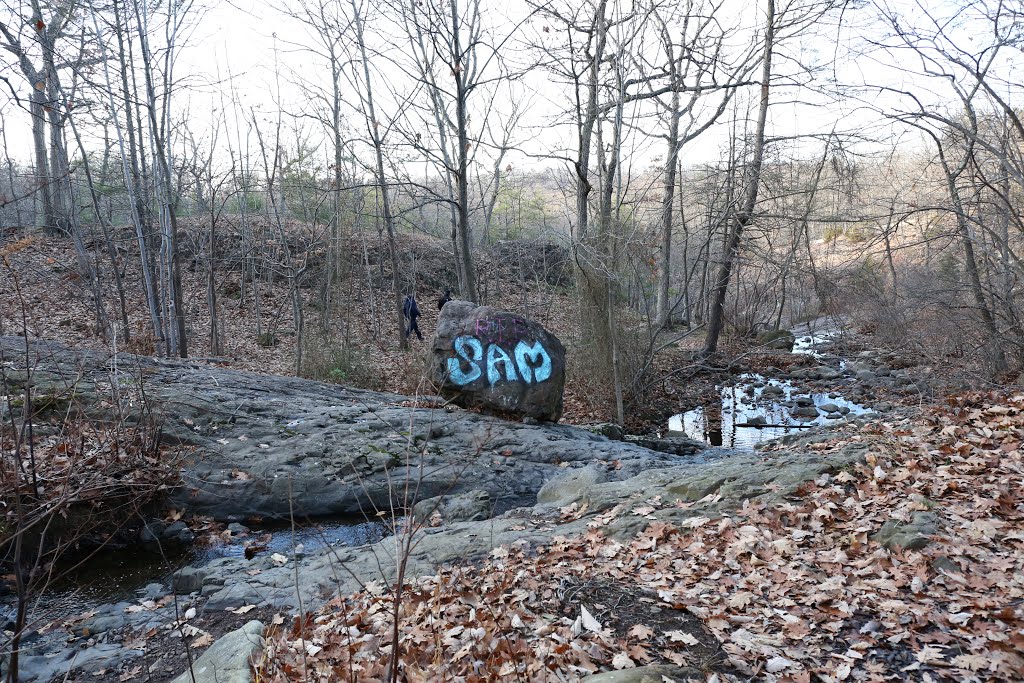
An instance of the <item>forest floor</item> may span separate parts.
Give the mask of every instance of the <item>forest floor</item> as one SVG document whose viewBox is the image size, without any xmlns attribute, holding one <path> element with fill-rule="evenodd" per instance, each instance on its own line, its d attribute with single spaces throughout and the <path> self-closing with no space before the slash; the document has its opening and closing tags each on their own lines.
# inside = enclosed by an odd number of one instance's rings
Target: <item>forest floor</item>
<svg viewBox="0 0 1024 683">
<path fill-rule="evenodd" d="M 692 503 L 645 499 L 596 517 L 587 534 L 534 549 L 515 545 L 496 549 L 482 566 L 449 569 L 409 582 L 399 604 L 400 680 L 576 680 L 592 672 L 670 663 L 684 668 L 661 680 L 739 681 L 752 679 L 788 683 L 819 681 L 1024 681 L 1024 393 L 992 393 L 962 396 L 917 418 L 875 422 L 863 428 L 879 437 L 862 464 L 807 482 L 782 506 L 751 502 L 714 520 L 697 515 L 678 527 L 654 521 L 635 537 L 620 543 L 601 533 L 616 515 L 647 516 L 664 506 L 686 507 Z M 259 680 L 383 680 L 392 648 L 393 594 L 377 586 L 353 595 L 340 596 L 312 615 L 275 629 Z M 857 435 L 842 434 L 815 444 L 823 454 L 842 447 Z"/>
</svg>

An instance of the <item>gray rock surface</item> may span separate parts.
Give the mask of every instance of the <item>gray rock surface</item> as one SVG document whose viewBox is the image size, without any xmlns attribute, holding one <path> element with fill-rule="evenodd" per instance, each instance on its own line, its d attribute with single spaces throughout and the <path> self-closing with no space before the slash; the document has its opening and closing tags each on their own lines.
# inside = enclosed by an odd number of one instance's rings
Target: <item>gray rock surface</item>
<svg viewBox="0 0 1024 683">
<path fill-rule="evenodd" d="M 685 433 L 669 431 L 664 437 L 628 435 L 624 437 L 624 441 L 655 451 L 682 456 L 687 456 L 695 454 L 705 449 L 705 444 L 690 438 Z"/>
<path fill-rule="evenodd" d="M 649 468 L 684 462 L 679 456 L 611 439 L 580 428 L 549 424 L 525 424 L 456 409 L 409 407 L 410 397 L 350 388 L 290 377 L 259 375 L 198 363 L 168 361 L 122 354 L 117 357 L 118 380 L 127 391 L 144 380 L 148 401 L 162 411 L 164 438 L 194 446 L 182 468 L 185 485 L 172 496 L 172 504 L 225 521 L 239 521 L 251 516 L 267 517 L 310 516 L 360 513 L 368 509 L 412 508 L 417 500 L 402 500 L 403 482 L 414 481 L 418 500 L 477 489 L 487 491 L 497 512 L 534 502 L 536 493 L 547 480 L 563 471 L 560 464 L 617 464 L 608 476 L 622 479 Z M 54 343 L 36 342 L 31 353 L 37 387 L 65 388 L 74 377 L 79 401 L 85 403 L 98 392 L 109 392 L 111 360 L 102 354 L 72 352 Z M 22 339 L 0 336 L 6 358 L 25 358 Z M 16 380 L 25 374 L 18 367 L 4 367 L 3 373 Z M 720 456 L 708 451 L 691 457 L 696 462 Z"/>
<path fill-rule="evenodd" d="M 223 610 L 234 609 L 248 605 L 259 605 L 264 603 L 263 597 L 258 588 L 245 581 L 235 581 L 211 594 L 205 606 L 206 610 Z"/>
<path fill-rule="evenodd" d="M 102 643 L 89 646 L 83 643 L 82 647 L 65 649 L 55 654 L 24 654 L 20 659 L 18 680 L 23 683 L 31 683 L 37 681 L 41 683 L 62 679 L 73 669 L 78 669 L 90 674 L 105 669 L 115 668 L 122 662 L 142 656 L 144 651 L 124 648 L 114 643 Z M 1 668 L 6 675 L 6 661 Z"/>
<path fill-rule="evenodd" d="M 594 467 L 588 466 L 582 468 L 569 470 L 549 480 L 540 490 L 537 495 L 537 504 L 543 506 L 563 506 L 582 500 L 594 485 L 608 481 L 604 472 Z"/>
<path fill-rule="evenodd" d="M 491 517 L 492 505 L 490 494 L 486 491 L 477 489 L 463 493 L 449 496 L 441 496 L 421 501 L 416 504 L 413 511 L 413 518 L 419 522 L 428 522 L 436 515 L 442 522 L 447 523 L 470 521 L 481 521 Z"/>
<path fill-rule="evenodd" d="M 557 422 L 562 413 L 565 376 L 565 349 L 561 342 L 540 324 L 513 313 L 454 299 L 446 304 L 440 314 L 436 330 L 430 345 L 429 371 L 430 379 L 442 394 L 465 407 L 481 407 L 507 414 Z"/>
<path fill-rule="evenodd" d="M 939 534 L 938 519 L 934 512 L 926 511 L 914 512 L 911 521 L 905 523 L 899 520 L 893 519 L 887 520 L 878 532 L 873 535 L 871 539 L 890 549 L 902 548 L 909 550 L 919 550 L 927 546 L 935 535 Z"/>
<path fill-rule="evenodd" d="M 791 332 L 787 330 L 770 330 L 758 334 L 757 339 L 758 343 L 768 348 L 790 351 L 793 349 L 796 339 L 795 335 Z"/>
<path fill-rule="evenodd" d="M 251 683 L 252 675 L 250 660 L 253 655 L 262 651 L 264 640 L 264 626 L 259 620 L 252 620 L 240 628 L 221 637 L 194 662 L 191 672 L 187 671 L 176 677 L 172 683 L 230 683 Z"/>
<path fill-rule="evenodd" d="M 666 505 L 645 516 L 620 513 L 602 530 L 614 538 L 629 539 L 653 521 L 678 524 L 693 516 L 714 517 L 740 507 L 746 498 L 782 502 L 803 483 L 862 461 L 870 445 L 864 442 L 852 443 L 837 452 L 822 453 L 803 449 L 816 442 L 812 435 L 802 435 L 793 440 L 795 450 L 766 453 L 745 453 L 702 464 L 691 463 L 648 470 L 624 480 L 601 481 L 604 473 L 594 468 L 576 468 L 553 480 L 540 494 L 537 506 L 478 522 L 462 522 L 418 531 L 407 561 L 407 576 L 433 573 L 440 564 L 472 562 L 484 558 L 495 547 L 514 543 L 530 545 L 546 543 L 555 537 L 585 533 L 594 516 L 620 505 L 629 506 L 656 498 Z M 296 567 L 293 560 L 280 567 L 264 553 L 250 560 L 238 557 L 219 558 L 201 568 L 204 589 L 219 590 L 241 580 L 268 605 L 294 610 L 300 595 L 305 609 L 321 604 L 330 594 L 351 592 L 372 580 L 392 581 L 396 575 L 398 538 L 387 538 L 377 543 L 358 547 L 333 547 L 310 552 Z M 558 508 L 574 502 L 587 504 L 583 516 L 567 521 L 560 519 Z M 673 505 L 674 501 L 689 503 L 683 508 Z"/>
</svg>

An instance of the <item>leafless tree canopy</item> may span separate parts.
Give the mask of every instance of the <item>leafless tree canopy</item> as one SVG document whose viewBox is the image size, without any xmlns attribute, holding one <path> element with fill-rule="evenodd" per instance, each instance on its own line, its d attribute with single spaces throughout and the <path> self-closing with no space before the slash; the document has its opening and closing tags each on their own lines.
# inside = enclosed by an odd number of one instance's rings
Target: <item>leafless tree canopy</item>
<svg viewBox="0 0 1024 683">
<path fill-rule="evenodd" d="M 120 0 L 4 0 L 0 13 L 0 134 L 0 239 L 10 244 L 35 230 L 74 244 L 76 281 L 93 314 L 92 333 L 160 355 L 222 354 L 224 297 L 256 311 L 255 339 L 266 346 L 295 335 L 293 372 L 307 375 L 318 361 L 303 350 L 336 344 L 341 358 L 359 351 L 347 313 L 355 305 L 375 312 L 377 342 L 406 348 L 401 299 L 422 288 L 487 303 L 496 285 L 487 264 L 508 259 L 508 240 L 561 250 L 569 267 L 546 286 L 571 287 L 576 300 L 574 356 L 614 404 L 617 418 L 654 382 L 657 353 L 689 334 L 704 334 L 703 357 L 717 353 L 720 339 L 761 333 L 827 314 L 880 333 L 900 330 L 900 341 L 937 358 L 964 357 L 985 373 L 1019 372 L 1024 354 L 1024 322 L 1020 291 L 1024 234 L 1024 116 L 1020 109 L 1024 16 L 1014 3 L 974 0 L 936 9 L 934 3 L 836 0 L 532 1 L 510 8 L 480 0 L 299 0 L 255 5 L 265 30 L 250 37 L 263 62 L 253 70 L 240 55 L 213 50 L 208 28 L 232 12 L 216 3 Z M 410 236 L 432 237 L 449 265 L 429 273 L 402 244 Z M 185 300 L 183 268 L 206 277 L 202 301 Z M 285 284 L 286 301 L 271 299 L 270 283 Z M 133 324 L 130 312 L 142 307 L 145 325 Z M 124 283 L 127 272 L 138 273 L 139 288 Z"/>
</svg>

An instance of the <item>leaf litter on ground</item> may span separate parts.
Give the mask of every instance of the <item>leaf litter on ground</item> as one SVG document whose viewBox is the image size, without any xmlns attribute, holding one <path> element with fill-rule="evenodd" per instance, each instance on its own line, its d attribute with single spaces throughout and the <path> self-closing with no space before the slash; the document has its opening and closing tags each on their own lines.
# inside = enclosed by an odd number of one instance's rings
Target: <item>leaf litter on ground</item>
<svg viewBox="0 0 1024 683">
<path fill-rule="evenodd" d="M 874 437 L 866 462 L 807 483 L 783 502 L 746 501 L 740 510 L 680 527 L 654 521 L 624 545 L 604 536 L 600 523 L 578 538 L 557 538 L 542 547 L 511 544 L 476 567 L 450 567 L 408 583 L 401 595 L 399 632 L 402 681 L 576 680 L 590 673 L 651 663 L 673 663 L 705 672 L 697 679 L 777 681 L 783 683 L 908 680 L 979 681 L 1024 680 L 1024 456 L 1024 393 L 963 395 L 922 418 L 870 424 L 862 429 Z M 303 622 L 309 627 L 281 630 L 269 639 L 260 674 L 264 680 L 383 680 L 392 647 L 392 592 L 379 590 L 338 597 Z M 638 594 L 646 591 L 661 610 L 695 616 L 720 644 L 722 657 L 700 657 L 692 651 L 701 631 L 668 630 L 638 621 L 618 630 L 608 625 L 618 606 L 590 604 L 567 615 L 560 607 L 559 590 L 597 578 Z M 938 530 L 919 551 L 884 547 L 871 538 L 890 518 L 906 523 L 925 510 L 938 517 Z M 583 613 L 594 628 L 572 628 Z M 643 505 L 665 507 L 689 505 L 658 500 Z M 635 514 L 631 506 L 621 506 L 614 514 Z"/>
</svg>

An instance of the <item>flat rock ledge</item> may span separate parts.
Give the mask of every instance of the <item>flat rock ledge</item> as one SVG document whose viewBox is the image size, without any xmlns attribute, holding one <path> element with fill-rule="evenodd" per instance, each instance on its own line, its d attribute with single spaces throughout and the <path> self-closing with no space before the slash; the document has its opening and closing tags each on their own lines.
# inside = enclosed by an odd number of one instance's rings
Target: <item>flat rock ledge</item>
<svg viewBox="0 0 1024 683">
<path fill-rule="evenodd" d="M 607 477 L 621 480 L 651 468 L 721 457 L 718 451 L 661 452 L 570 426 L 514 422 L 444 406 L 436 397 L 416 400 L 406 396 L 357 389 L 291 377 L 264 375 L 226 369 L 206 363 L 164 360 L 121 353 L 115 357 L 93 352 L 77 352 L 54 343 L 34 341 L 28 349 L 37 393 L 67 394 L 73 388 L 76 403 L 103 416 L 100 404 L 117 385 L 124 393 L 143 387 L 148 401 L 159 413 L 165 440 L 193 446 L 183 468 L 184 486 L 172 496 L 174 505 L 224 521 L 241 521 L 249 517 L 309 517 L 411 509 L 417 501 L 473 491 L 485 491 L 495 512 L 534 503 L 536 491 L 565 468 L 583 464 L 614 464 Z M 3 377 L 18 386 L 25 381 L 25 342 L 19 337 L 0 337 Z"/>
<path fill-rule="evenodd" d="M 419 513 L 429 521 L 437 512 L 442 524 L 422 527 L 406 563 L 406 576 L 432 574 L 440 565 L 478 561 L 503 544 L 545 545 L 557 536 L 584 534 L 595 517 L 620 505 L 622 513 L 604 518 L 603 533 L 624 541 L 654 522 L 678 524 L 697 516 L 714 518 L 742 506 L 745 499 L 780 504 L 793 496 L 803 483 L 843 471 L 864 460 L 873 436 L 858 437 L 841 448 L 823 451 L 812 448 L 830 435 L 807 432 L 781 440 L 776 450 L 745 453 L 710 448 L 688 457 L 654 450 L 572 427 L 515 423 L 459 410 L 410 406 L 410 398 L 284 377 L 263 376 L 197 364 L 119 355 L 116 380 L 127 388 L 142 379 L 151 402 L 163 409 L 165 433 L 195 449 L 183 472 L 188 484 L 176 497 L 194 510 L 229 520 L 253 514 L 282 515 L 292 506 L 301 515 L 353 512 L 392 494 L 387 485 L 407 479 L 419 482 L 418 501 L 437 498 Z M 400 538 L 390 537 L 371 545 L 327 547 L 308 552 L 223 558 L 180 570 L 170 588 L 204 611 L 234 609 L 248 605 L 284 610 L 315 609 L 335 595 L 354 592 L 369 582 L 395 580 Z M 33 381 L 40 390 L 66 390 L 70 377 L 86 407 L 115 380 L 110 359 L 39 342 L 30 350 L 37 368 Z M 249 656 L 261 646 L 262 626 L 257 620 L 221 638 L 192 665 L 198 680 L 249 682 Z M 98 641 L 88 649 L 45 654 L 31 659 L 32 679 L 45 681 L 73 668 L 106 668 L 141 655 L 114 642 L 104 642 L 102 631 L 118 625 L 90 623 Z M 21 338 L 0 338 L 5 378 L 25 378 L 11 352 L 26 352 Z M 666 673 L 636 669 L 593 681 L 685 680 L 686 670 Z M 656 498 L 661 503 L 642 514 L 629 514 L 634 506 Z M 932 531 L 923 517 L 914 532 L 925 537 Z M 499 509 L 494 517 L 480 519 L 487 504 Z M 146 620 L 170 619 L 174 615 L 147 614 Z M 110 612 L 123 621 L 118 605 Z"/>
</svg>

